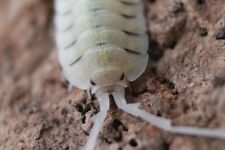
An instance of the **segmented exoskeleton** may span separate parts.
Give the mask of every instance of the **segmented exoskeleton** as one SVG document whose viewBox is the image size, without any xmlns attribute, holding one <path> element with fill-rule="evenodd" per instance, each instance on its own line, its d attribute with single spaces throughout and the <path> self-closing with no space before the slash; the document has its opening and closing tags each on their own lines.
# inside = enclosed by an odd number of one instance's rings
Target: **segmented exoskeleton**
<svg viewBox="0 0 225 150">
<path fill-rule="evenodd" d="M 139 77 L 144 71 L 147 65 L 148 60 L 148 56 L 147 52 L 148 48 L 148 38 L 145 18 L 143 14 L 144 7 L 142 0 L 56 0 L 55 3 L 56 15 L 55 19 L 56 31 L 56 40 L 58 48 L 58 57 L 63 70 L 63 74 L 69 82 L 71 86 L 76 86 L 89 92 L 87 93 L 95 94 L 100 104 L 100 112 L 94 117 L 94 125 L 92 129 L 87 143 L 85 148 L 89 150 L 93 149 L 94 147 L 97 136 L 109 108 L 109 95 L 112 95 L 118 107 L 126 112 L 142 118 L 148 121 L 158 127 L 176 133 L 183 133 L 193 135 L 199 135 L 209 137 L 225 138 L 225 133 L 219 130 L 202 129 L 189 127 L 173 127 L 169 120 L 152 115 L 139 109 L 137 104 L 126 104 L 124 89 L 128 85 L 127 81 L 133 81 Z"/>
</svg>

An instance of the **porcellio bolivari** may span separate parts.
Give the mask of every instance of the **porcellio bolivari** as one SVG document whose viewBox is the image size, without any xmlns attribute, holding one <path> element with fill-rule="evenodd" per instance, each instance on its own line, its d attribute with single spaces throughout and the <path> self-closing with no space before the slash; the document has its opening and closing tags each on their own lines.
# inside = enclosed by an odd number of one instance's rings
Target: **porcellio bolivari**
<svg viewBox="0 0 225 150">
<path fill-rule="evenodd" d="M 148 62 L 148 55 L 147 53 L 149 41 L 147 31 L 146 21 L 144 15 L 144 8 L 142 0 L 55 0 L 55 7 L 56 13 L 55 17 L 56 35 L 56 41 L 58 49 L 58 58 L 63 70 L 63 74 L 71 86 L 75 86 L 79 88 L 87 91 L 88 95 L 95 94 L 100 104 L 100 110 L 94 119 L 94 121 L 85 149 L 90 150 L 94 149 L 96 139 L 109 109 L 109 95 L 112 95 L 117 106 L 126 112 L 143 119 L 164 130 L 176 133 L 219 138 L 225 139 L 225 132 L 220 130 L 203 128 L 178 126 L 172 126 L 172 125 L 169 119 L 165 119 L 146 112 L 138 108 L 139 104 L 127 104 L 125 98 L 125 89 L 128 85 L 128 81 L 133 81 L 139 77 L 144 71 Z"/>
</svg>

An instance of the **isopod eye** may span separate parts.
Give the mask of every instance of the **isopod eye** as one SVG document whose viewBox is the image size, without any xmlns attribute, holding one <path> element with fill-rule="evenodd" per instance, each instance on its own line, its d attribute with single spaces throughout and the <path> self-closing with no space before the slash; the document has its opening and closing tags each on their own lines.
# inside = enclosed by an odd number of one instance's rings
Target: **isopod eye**
<svg viewBox="0 0 225 150">
<path fill-rule="evenodd" d="M 91 85 L 95 86 L 97 84 L 92 80 L 90 80 Z"/>
</svg>

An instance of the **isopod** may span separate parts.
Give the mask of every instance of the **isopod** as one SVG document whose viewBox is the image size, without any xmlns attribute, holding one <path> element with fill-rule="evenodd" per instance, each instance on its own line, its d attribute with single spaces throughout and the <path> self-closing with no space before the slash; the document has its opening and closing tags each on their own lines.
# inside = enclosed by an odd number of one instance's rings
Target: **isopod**
<svg viewBox="0 0 225 150">
<path fill-rule="evenodd" d="M 99 132 L 109 109 L 109 95 L 112 95 L 118 108 L 123 110 L 128 113 L 141 118 L 156 126 L 157 127 L 170 132 L 198 136 L 220 138 L 225 139 L 225 132 L 221 130 L 215 129 L 199 128 L 195 127 L 173 126 L 172 125 L 170 120 L 148 113 L 138 108 L 138 103 L 128 104 L 125 99 L 125 89 L 128 85 L 128 82 L 136 80 L 144 71 L 148 62 L 148 55 L 147 53 L 149 41 L 147 31 L 146 21 L 143 13 L 144 7 L 142 0 L 55 0 L 55 7 L 56 13 L 55 17 L 56 35 L 56 41 L 58 49 L 58 57 L 65 77 L 69 82 L 71 86 L 75 86 L 81 89 L 86 90 L 88 94 L 95 94 L 100 104 L 100 110 L 94 119 L 93 124 L 85 149 L 90 150 L 94 149 L 95 143 Z"/>
</svg>

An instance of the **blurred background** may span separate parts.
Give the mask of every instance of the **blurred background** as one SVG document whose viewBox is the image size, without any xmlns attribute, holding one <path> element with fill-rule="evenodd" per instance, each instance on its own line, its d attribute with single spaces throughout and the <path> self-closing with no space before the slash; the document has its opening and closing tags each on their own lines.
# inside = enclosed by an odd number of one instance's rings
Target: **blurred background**
<svg viewBox="0 0 225 150">
<path fill-rule="evenodd" d="M 53 0 L 0 0 L 0 150 L 72 150 L 81 149 L 86 141 L 94 114 L 98 111 L 98 103 L 94 100 L 88 100 L 85 92 L 74 87 L 71 92 L 67 92 L 67 83 L 63 77 L 58 62 L 56 53 L 57 49 L 54 42 L 54 13 Z M 149 25 L 150 41 L 150 47 L 149 54 L 150 58 L 149 67 L 144 74 L 136 81 L 132 83 L 133 93 L 127 93 L 128 102 L 140 102 L 142 108 L 157 115 L 169 118 L 176 124 L 225 129 L 225 20 L 225 0 L 146 0 L 146 18 Z M 96 149 L 125 150 L 133 149 L 150 150 L 225 150 L 225 141 L 214 139 L 176 135 L 162 131 L 143 121 L 120 111 L 113 103 L 98 139 Z"/>
</svg>

